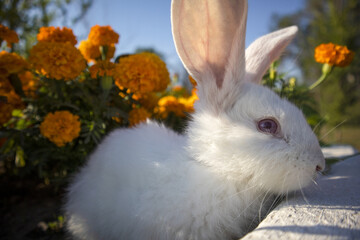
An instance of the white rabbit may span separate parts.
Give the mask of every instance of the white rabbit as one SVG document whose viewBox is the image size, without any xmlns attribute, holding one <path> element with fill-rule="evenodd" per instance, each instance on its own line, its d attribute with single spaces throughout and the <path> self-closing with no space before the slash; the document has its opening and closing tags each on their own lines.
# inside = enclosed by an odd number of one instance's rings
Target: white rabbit
<svg viewBox="0 0 360 240">
<path fill-rule="evenodd" d="M 308 185 L 320 170 L 324 169 L 325 161 L 316 138 L 303 116 L 300 110 L 265 87 L 259 85 L 262 76 L 273 60 L 277 59 L 298 30 L 293 26 L 266 35 L 258 39 L 245 51 L 244 45 L 247 11 L 247 2 L 243 0 L 172 0 L 172 28 L 177 51 L 188 71 L 197 81 L 200 100 L 196 103 L 196 110 L 184 136 L 179 135 L 155 123 L 149 122 L 134 129 L 116 130 L 105 138 L 88 160 L 87 164 L 75 178 L 69 189 L 66 206 L 67 228 L 74 239 L 172 239 L 229 239 L 245 235 L 260 213 L 266 213 L 275 195 L 284 194 Z"/>
</svg>

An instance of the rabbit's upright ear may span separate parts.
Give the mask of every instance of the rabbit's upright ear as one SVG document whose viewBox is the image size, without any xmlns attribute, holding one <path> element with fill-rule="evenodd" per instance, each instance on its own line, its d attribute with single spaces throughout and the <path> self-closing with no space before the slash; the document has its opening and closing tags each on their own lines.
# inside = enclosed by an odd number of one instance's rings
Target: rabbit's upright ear
<svg viewBox="0 0 360 240">
<path fill-rule="evenodd" d="M 285 48 L 291 41 L 297 33 L 298 29 L 296 26 L 293 26 L 281 29 L 263 36 L 254 41 L 246 50 L 246 80 L 251 81 L 257 83 L 261 83 L 262 77 L 272 62 L 276 60 L 281 54 Z"/>
<path fill-rule="evenodd" d="M 175 45 L 178 53 L 185 67 L 198 83 L 199 97 L 201 101 L 218 109 L 224 107 L 229 104 L 226 99 L 234 95 L 234 90 L 244 76 L 245 66 L 245 37 L 247 10 L 247 0 L 173 0 L 171 13 L 172 29 Z"/>
</svg>

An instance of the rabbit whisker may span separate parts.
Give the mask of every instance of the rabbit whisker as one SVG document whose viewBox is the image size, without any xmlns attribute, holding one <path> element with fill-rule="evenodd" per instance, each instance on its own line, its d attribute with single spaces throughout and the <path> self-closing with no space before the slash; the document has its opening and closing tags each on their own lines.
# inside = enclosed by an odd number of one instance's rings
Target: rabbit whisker
<svg viewBox="0 0 360 240">
<path fill-rule="evenodd" d="M 295 58 L 290 61 L 292 62 L 289 62 L 289 68 L 288 66 L 289 70 L 288 71 L 290 72 L 297 69 L 298 64 L 295 64 L 299 61 L 298 60 L 302 54 L 302 50 L 297 54 L 295 54 L 297 55 L 293 57 Z"/>
<path fill-rule="evenodd" d="M 265 194 L 260 204 L 260 207 L 258 212 L 259 222 L 261 222 L 261 214 L 262 216 L 261 211 L 265 202 L 265 200 L 267 196 L 267 195 L 270 191 L 269 189 Z"/>
<path fill-rule="evenodd" d="M 318 187 L 318 183 L 313 179 L 312 178 L 312 182 Z"/>
<path fill-rule="evenodd" d="M 258 200 L 261 196 L 263 194 L 261 194 L 257 197 L 253 199 L 255 200 L 251 201 L 251 203 L 246 206 L 247 207 L 243 209 L 238 215 L 238 216 L 235 217 L 235 219 L 241 218 L 239 217 L 252 205 L 257 201 L 258 201 Z"/>
<path fill-rule="evenodd" d="M 309 205 L 310 205 L 310 204 L 305 195 L 302 189 L 302 187 L 300 181 L 299 176 L 297 176 L 298 181 L 300 189 L 299 189 L 302 195 L 305 202 Z"/>
<path fill-rule="evenodd" d="M 250 187 L 235 193 L 236 194 L 233 194 L 229 196 L 228 197 L 221 200 L 214 204 L 214 206 L 216 206 L 223 202 L 228 200 L 239 195 L 244 192 L 249 190 L 257 186 L 255 185 Z"/>
<path fill-rule="evenodd" d="M 331 129 L 318 140 L 320 141 L 330 134 L 332 132 L 341 125 L 347 121 L 347 119 L 344 120 L 340 123 L 336 125 L 336 126 Z"/>
<path fill-rule="evenodd" d="M 255 214 L 247 228 L 246 232 L 250 232 L 254 222 L 256 218 L 256 216 Z M 262 206 L 260 203 L 260 208 L 261 210 L 261 206 Z M 264 197 L 266 197 L 266 194 L 268 193 L 266 193 Z M 259 218 L 259 222 L 260 224 L 260 220 Z M 263 201 L 262 199 L 261 203 Z M 260 195 L 259 197 L 261 197 Z"/>
<path fill-rule="evenodd" d="M 269 189 L 265 194 L 261 201 L 259 209 L 259 216 L 258 223 L 262 222 L 261 221 L 261 210 L 263 206 L 263 204 L 265 201 L 267 195 L 270 191 Z M 253 227 L 253 224 L 256 219 L 256 218 L 255 214 L 254 217 L 253 217 L 251 222 L 250 223 L 247 228 L 247 232 L 250 232 L 252 227 Z M 259 199 L 261 197 L 261 193 L 259 196 L 259 198 L 258 196 L 255 200 Z"/>
<path fill-rule="evenodd" d="M 321 124 L 325 119 L 325 116 L 314 126 L 313 131 L 314 133 L 316 130 Z"/>
<path fill-rule="evenodd" d="M 259 216 L 258 223 L 262 222 L 261 221 L 261 211 L 263 207 L 265 200 L 270 191 L 270 188 L 265 194 L 261 201 L 258 213 L 259 213 Z M 247 232 L 248 232 L 252 229 L 249 228 L 251 228 L 253 224 L 256 219 L 256 217 L 255 215 L 252 219 L 252 220 L 248 226 Z M 267 215 L 266 213 L 265 217 Z M 261 197 L 260 195 L 259 197 Z M 268 210 L 267 212 L 269 212 Z"/>
<path fill-rule="evenodd" d="M 284 189 L 284 187 L 286 180 L 287 176 L 291 173 L 290 172 L 289 170 L 285 175 L 283 179 L 282 185 L 281 189 Z M 288 194 L 288 189 L 287 187 L 285 198 L 285 202 L 288 203 L 288 198 L 287 200 Z"/>
</svg>

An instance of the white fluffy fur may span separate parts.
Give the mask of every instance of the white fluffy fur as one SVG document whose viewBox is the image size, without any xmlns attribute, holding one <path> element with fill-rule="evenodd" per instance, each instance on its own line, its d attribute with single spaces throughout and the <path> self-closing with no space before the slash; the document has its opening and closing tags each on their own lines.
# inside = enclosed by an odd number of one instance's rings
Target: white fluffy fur
<svg viewBox="0 0 360 240">
<path fill-rule="evenodd" d="M 246 180 L 238 181 L 221 173 L 222 169 L 208 168 L 191 157 L 185 147 L 187 139 L 153 123 L 149 123 L 133 130 L 118 130 L 109 135 L 91 157 L 88 163 L 77 176 L 69 191 L 69 199 L 66 206 L 66 210 L 68 214 L 68 228 L 76 238 L 84 239 L 224 239 L 244 234 L 253 220 L 257 220 L 260 203 L 264 198 L 265 192 L 247 184 Z M 212 161 L 224 161 L 217 157 Z M 215 133 L 214 138 L 220 137 Z"/>
<path fill-rule="evenodd" d="M 186 67 L 196 74 L 199 85 L 200 100 L 196 104 L 196 111 L 185 135 L 181 136 L 157 124 L 149 122 L 134 129 L 116 130 L 106 137 L 90 157 L 86 165 L 75 178 L 70 188 L 65 208 L 68 221 L 67 227 L 72 236 L 76 239 L 96 240 L 101 239 L 174 239 L 178 240 L 229 239 L 242 236 L 250 229 L 262 214 L 266 213 L 275 196 L 300 188 L 310 183 L 315 176 L 317 166 L 324 168 L 324 160 L 317 140 L 300 111 L 294 106 L 266 88 L 255 84 L 270 62 L 277 58 L 296 32 L 293 28 L 282 30 L 259 40 L 245 53 L 250 66 L 244 66 L 245 52 L 243 45 L 243 36 L 236 35 L 244 32 L 246 17 L 235 14 L 246 14 L 247 1 L 215 0 L 202 1 L 173 0 L 172 19 L 175 42 L 180 56 Z M 198 26 L 208 26 L 202 22 L 219 4 L 224 6 L 219 14 L 223 12 L 235 15 L 227 19 L 212 14 L 213 26 L 224 26 L 224 20 L 232 29 L 227 29 L 226 34 L 234 30 L 235 35 L 229 39 L 223 39 L 229 61 L 224 61 L 222 54 L 218 63 L 215 58 L 201 54 L 204 48 L 220 47 L 218 41 L 208 41 L 207 37 L 216 39 L 217 31 L 210 31 L 210 35 L 201 35 L 202 39 L 197 39 L 192 37 Z M 259 132 L 256 126 L 259 119 L 269 117 L 277 119 L 280 125 L 280 132 L 275 136 Z M 258 60 L 252 62 L 251 53 L 258 53 L 262 49 L 269 54 L 260 57 L 252 56 Z M 191 50 L 200 54 L 195 54 L 199 64 L 195 64 L 187 55 Z M 179 18 L 186 18 L 189 13 L 194 24 L 184 23 Z M 198 9 L 210 9 L 207 13 L 192 11 L 201 5 Z M 240 11 L 228 8 L 240 5 Z M 189 3 L 194 3 L 194 8 L 189 8 Z M 262 40 L 272 44 L 261 44 Z M 225 77 L 219 80 L 219 76 Z"/>
</svg>

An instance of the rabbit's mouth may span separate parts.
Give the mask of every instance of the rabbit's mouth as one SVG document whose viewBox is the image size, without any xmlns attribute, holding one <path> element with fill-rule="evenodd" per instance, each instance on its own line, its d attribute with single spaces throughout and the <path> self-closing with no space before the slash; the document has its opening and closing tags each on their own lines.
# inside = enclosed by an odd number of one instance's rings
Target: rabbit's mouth
<svg viewBox="0 0 360 240">
<path fill-rule="evenodd" d="M 305 187 L 314 182 L 319 173 L 323 169 L 323 165 L 317 165 L 313 162 L 311 163 L 303 161 L 299 161 L 295 164 L 292 160 L 292 163 L 288 162 L 290 164 L 285 164 L 282 166 L 277 165 L 273 167 L 273 168 L 263 172 L 262 176 L 253 180 L 261 184 L 263 189 L 266 191 L 270 191 L 276 194 L 286 194 L 293 191 L 296 191 Z"/>
</svg>

